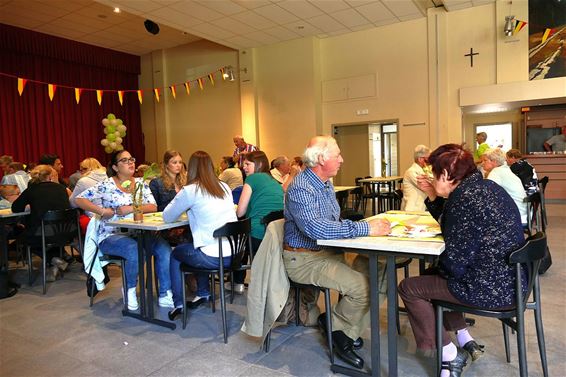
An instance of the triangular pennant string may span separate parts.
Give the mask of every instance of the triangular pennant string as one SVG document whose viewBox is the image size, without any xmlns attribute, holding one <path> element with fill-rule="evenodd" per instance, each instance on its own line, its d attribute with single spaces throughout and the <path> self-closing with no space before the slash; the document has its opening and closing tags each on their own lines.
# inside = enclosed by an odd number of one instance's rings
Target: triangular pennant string
<svg viewBox="0 0 566 377">
<path fill-rule="evenodd" d="M 80 100 L 80 97 L 82 93 L 83 89 L 79 88 L 74 88 L 75 94 L 76 103 L 79 104 Z"/>
<path fill-rule="evenodd" d="M 541 41 L 541 44 L 546 42 L 545 41 L 552 35 L 552 29 L 548 28 L 544 31 Z"/>
<path fill-rule="evenodd" d="M 22 94 L 24 89 L 27 82 L 27 80 L 22 78 L 18 78 L 18 92 L 21 97 Z"/>
<path fill-rule="evenodd" d="M 138 99 L 141 105 L 143 102 L 143 91 L 141 90 L 137 90 Z"/>
<path fill-rule="evenodd" d="M 224 72 L 225 72 L 224 68 L 220 68 L 219 72 L 220 70 L 222 80 L 225 81 L 226 79 L 225 75 L 224 77 Z"/>
<path fill-rule="evenodd" d="M 214 86 L 215 82 L 214 84 L 214 80 L 213 73 L 209 73 L 211 74 L 208 74 L 208 77 L 212 85 Z"/>
<path fill-rule="evenodd" d="M 155 88 L 154 91 L 155 97 L 158 103 L 160 101 L 160 97 L 159 88 Z"/>
<path fill-rule="evenodd" d="M 103 90 L 96 90 L 97 101 L 100 106 L 101 106 L 102 100 Z"/>
<path fill-rule="evenodd" d="M 198 80 L 197 78 L 198 84 L 201 90 L 203 90 L 203 82 L 202 78 L 198 78 Z"/>
<path fill-rule="evenodd" d="M 188 82 L 186 82 L 183 84 L 186 90 L 187 95 L 190 95 L 190 83 Z"/>
<path fill-rule="evenodd" d="M 523 27 L 527 25 L 527 22 L 519 20 L 516 20 L 515 25 L 514 32 L 513 30 L 513 35 L 515 35 L 521 31 Z"/>
<path fill-rule="evenodd" d="M 54 97 L 57 86 L 53 84 L 48 84 L 48 94 L 51 102 L 52 100 L 53 102 L 53 97 Z"/>
<path fill-rule="evenodd" d="M 176 90 L 175 86 L 170 86 L 169 88 L 174 99 L 176 99 Z"/>
<path fill-rule="evenodd" d="M 117 93 L 120 104 L 123 106 L 123 101 L 124 91 L 120 90 L 118 90 Z"/>
</svg>

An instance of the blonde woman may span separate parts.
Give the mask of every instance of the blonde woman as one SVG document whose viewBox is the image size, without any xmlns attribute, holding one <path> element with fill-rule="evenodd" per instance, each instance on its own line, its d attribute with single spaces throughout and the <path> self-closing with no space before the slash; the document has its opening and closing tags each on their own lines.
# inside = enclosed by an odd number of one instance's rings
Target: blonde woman
<svg viewBox="0 0 566 377">
<path fill-rule="evenodd" d="M 40 234 L 41 219 L 46 212 L 50 210 L 59 210 L 71 208 L 65 186 L 59 185 L 57 172 L 49 165 L 37 165 L 31 172 L 31 179 L 27 189 L 23 191 L 19 197 L 12 203 L 12 212 L 23 212 L 28 205 L 30 209 L 30 215 L 25 217 L 25 225 L 26 229 L 22 236 L 26 238 Z M 53 265 L 46 273 L 46 281 L 55 281 L 59 273 L 59 270 L 66 270 L 68 263 L 57 257 L 59 252 L 58 248 L 52 248 L 47 251 L 47 259 Z M 31 248 L 35 255 L 42 256 L 40 250 Z"/>
<path fill-rule="evenodd" d="M 174 150 L 169 150 L 164 153 L 161 172 L 161 176 L 154 179 L 150 182 L 149 186 L 157 204 L 157 210 L 162 211 L 183 187 L 186 183 L 187 178 L 187 174 L 181 153 Z"/>
</svg>

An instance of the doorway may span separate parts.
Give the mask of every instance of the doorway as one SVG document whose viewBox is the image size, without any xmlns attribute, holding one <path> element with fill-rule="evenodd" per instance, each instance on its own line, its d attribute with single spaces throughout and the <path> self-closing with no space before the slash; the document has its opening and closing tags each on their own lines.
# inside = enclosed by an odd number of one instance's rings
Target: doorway
<svg viewBox="0 0 566 377">
<path fill-rule="evenodd" d="M 334 185 L 355 185 L 355 178 L 369 176 L 389 176 L 398 174 L 398 131 L 396 122 L 374 122 L 370 123 L 337 125 L 333 125 L 333 133 L 341 150 L 342 155 L 344 159 L 344 163 L 334 179 Z"/>
<path fill-rule="evenodd" d="M 476 134 L 484 131 L 487 135 L 487 139 L 486 141 L 490 148 L 500 148 L 504 151 L 511 149 L 513 144 L 512 141 L 513 136 L 512 123 L 507 121 L 506 123 L 486 124 L 475 124 Z"/>
</svg>

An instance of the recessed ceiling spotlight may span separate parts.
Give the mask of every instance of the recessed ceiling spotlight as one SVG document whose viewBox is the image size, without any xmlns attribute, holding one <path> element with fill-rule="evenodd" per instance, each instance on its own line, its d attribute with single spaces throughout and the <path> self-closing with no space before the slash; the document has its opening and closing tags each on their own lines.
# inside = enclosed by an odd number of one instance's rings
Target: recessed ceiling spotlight
<svg viewBox="0 0 566 377">
<path fill-rule="evenodd" d="M 96 16 L 99 18 L 104 19 L 108 18 L 107 17 L 107 16 L 103 14 L 100 14 Z"/>
<path fill-rule="evenodd" d="M 115 7 L 113 10 L 114 13 L 120 13 L 121 11 L 119 7 Z"/>
<path fill-rule="evenodd" d="M 300 30 L 304 29 L 304 26 L 302 25 L 300 25 L 296 27 L 299 31 Z"/>
</svg>

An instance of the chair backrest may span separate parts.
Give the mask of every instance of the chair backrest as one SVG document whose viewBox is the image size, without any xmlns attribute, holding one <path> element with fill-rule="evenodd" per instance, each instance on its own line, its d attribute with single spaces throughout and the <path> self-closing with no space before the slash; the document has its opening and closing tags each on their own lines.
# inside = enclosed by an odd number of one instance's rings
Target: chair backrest
<svg viewBox="0 0 566 377">
<path fill-rule="evenodd" d="M 233 202 L 234 204 L 238 204 L 242 192 L 243 186 L 238 186 L 232 190 Z"/>
<path fill-rule="evenodd" d="M 516 270 L 517 305 L 521 301 L 523 305 L 525 305 L 532 292 L 534 284 L 538 282 L 539 268 L 541 261 L 545 255 L 547 244 L 547 240 L 546 235 L 542 232 L 539 232 L 527 238 L 526 243 L 520 248 L 510 253 L 508 257 L 508 263 L 514 265 Z M 526 266 L 528 275 L 527 293 L 522 297 L 521 278 L 521 265 Z"/>
<path fill-rule="evenodd" d="M 273 211 L 268 214 L 261 219 L 261 224 L 263 224 L 267 229 L 268 224 L 273 221 L 284 218 L 284 211 L 282 210 L 276 210 L 278 211 Z"/>
<path fill-rule="evenodd" d="M 393 192 L 393 210 L 400 210 L 403 196 L 403 191 L 402 189 L 398 189 L 394 191 Z"/>
<path fill-rule="evenodd" d="M 343 210 L 347 208 L 347 204 L 349 195 L 349 192 L 347 191 L 339 191 L 335 193 L 338 204 L 341 210 Z"/>
<path fill-rule="evenodd" d="M 230 244 L 231 268 L 236 269 L 240 268 L 245 255 L 248 254 L 250 258 L 250 265 L 252 261 L 251 248 L 251 240 L 250 236 L 251 228 L 251 220 L 247 218 L 238 221 L 226 223 L 224 226 L 215 230 L 213 234 L 214 237 L 218 238 L 219 242 L 220 257 L 228 256 L 222 248 L 222 241 L 225 237 Z"/>
<path fill-rule="evenodd" d="M 540 185 L 541 190 L 543 193 L 544 194 L 546 187 L 547 183 L 548 185 L 549 178 L 550 177 L 546 176 L 542 178 L 538 181 L 539 187 Z"/>
<path fill-rule="evenodd" d="M 41 235 L 36 234 L 36 238 L 43 237 L 46 244 L 62 246 L 67 244 L 73 241 L 75 237 L 79 237 L 79 243 L 80 241 L 80 230 L 78 220 L 78 209 L 70 208 L 71 209 L 59 210 L 52 210 L 48 211 L 43 215 L 41 223 Z"/>
<path fill-rule="evenodd" d="M 350 191 L 351 196 L 352 200 L 352 204 L 351 209 L 354 211 L 358 212 L 362 203 L 363 197 L 363 188 L 361 187 L 356 187 L 356 188 Z"/>
</svg>

